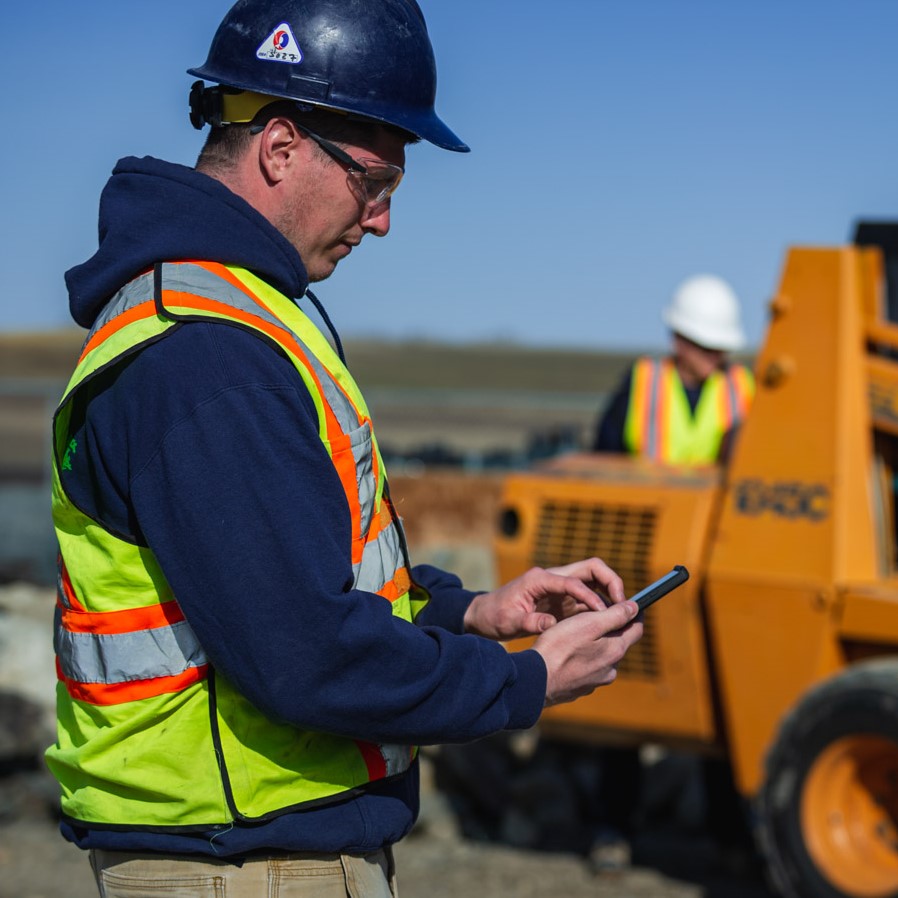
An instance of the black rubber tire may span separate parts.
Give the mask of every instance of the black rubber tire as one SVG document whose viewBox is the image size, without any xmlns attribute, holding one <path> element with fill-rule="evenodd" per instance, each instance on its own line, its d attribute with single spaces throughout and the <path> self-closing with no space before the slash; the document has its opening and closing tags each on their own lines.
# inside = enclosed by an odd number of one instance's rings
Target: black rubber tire
<svg viewBox="0 0 898 898">
<path fill-rule="evenodd" d="M 809 851 L 801 821 L 802 797 L 813 765 L 826 749 L 837 741 L 855 736 L 876 736 L 894 744 L 898 756 L 898 657 L 862 662 L 852 666 L 808 692 L 786 717 L 766 760 L 766 779 L 755 802 L 757 842 L 766 863 L 771 886 L 780 894 L 789 898 L 856 898 L 869 892 L 845 890 L 829 879 Z M 880 898 L 898 894 L 898 890 L 889 890 Z"/>
</svg>

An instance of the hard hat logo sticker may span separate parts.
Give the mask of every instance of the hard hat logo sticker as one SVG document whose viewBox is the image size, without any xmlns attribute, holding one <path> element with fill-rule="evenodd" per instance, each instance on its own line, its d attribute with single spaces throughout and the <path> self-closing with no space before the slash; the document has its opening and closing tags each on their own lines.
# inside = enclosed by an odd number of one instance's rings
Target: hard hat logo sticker
<svg viewBox="0 0 898 898">
<path fill-rule="evenodd" d="M 268 60 L 296 64 L 300 63 L 304 57 L 288 23 L 280 23 L 271 33 L 255 52 L 258 59 Z"/>
</svg>

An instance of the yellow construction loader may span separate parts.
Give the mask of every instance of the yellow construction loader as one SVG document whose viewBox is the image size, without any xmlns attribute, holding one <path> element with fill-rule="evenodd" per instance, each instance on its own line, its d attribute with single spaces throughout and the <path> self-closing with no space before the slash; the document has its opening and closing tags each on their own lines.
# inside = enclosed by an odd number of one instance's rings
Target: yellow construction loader
<svg viewBox="0 0 898 898">
<path fill-rule="evenodd" d="M 777 293 L 770 303 L 767 335 L 756 359 L 757 396 L 726 468 L 674 468 L 632 458 L 579 454 L 561 457 L 530 471 L 509 475 L 504 485 L 496 543 L 498 575 L 503 582 L 534 565 L 553 566 L 596 554 L 618 571 L 632 594 L 679 564 L 688 567 L 691 579 L 645 611 L 645 636 L 622 663 L 614 686 L 545 713 L 542 727 L 556 737 L 599 743 L 655 743 L 728 759 L 738 791 L 750 802 L 758 843 L 774 887 L 785 896 L 898 896 L 898 511 L 898 224 L 861 223 L 851 246 L 790 249 Z"/>
</svg>

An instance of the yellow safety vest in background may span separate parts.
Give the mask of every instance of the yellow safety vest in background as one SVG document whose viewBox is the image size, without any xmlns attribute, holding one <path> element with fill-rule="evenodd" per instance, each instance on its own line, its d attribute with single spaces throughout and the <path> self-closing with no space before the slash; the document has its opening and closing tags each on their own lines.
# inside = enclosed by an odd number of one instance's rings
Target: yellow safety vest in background
<svg viewBox="0 0 898 898">
<path fill-rule="evenodd" d="M 47 763 L 62 786 L 62 810 L 68 819 L 95 827 L 210 829 L 240 821 L 260 821 L 312 803 L 335 801 L 372 781 L 404 773 L 413 761 L 415 747 L 370 743 L 276 723 L 263 715 L 210 666 L 151 550 L 123 540 L 75 507 L 63 489 L 59 472 L 66 464 L 73 401 L 94 375 L 162 337 L 172 327 L 188 320 L 225 321 L 279 344 L 309 389 L 318 412 L 319 435 L 342 482 L 351 514 L 354 586 L 391 602 L 394 615 L 411 621 L 427 599 L 410 582 L 401 527 L 385 494 L 385 475 L 366 405 L 352 377 L 322 335 L 295 304 L 246 270 L 205 262 L 166 263 L 130 282 L 112 299 L 93 328 L 54 420 L 53 516 L 60 548 L 60 571 L 56 619 L 58 742 L 47 751 Z"/>
<path fill-rule="evenodd" d="M 696 465 L 713 463 L 718 459 L 724 435 L 743 421 L 748 412 L 755 389 L 753 374 L 742 365 L 731 365 L 722 371 L 715 371 L 703 384 L 698 404 L 693 412 L 675 365 L 670 359 L 643 358 L 637 361 L 632 370 L 629 403 L 624 429 L 624 443 L 630 453 L 667 463 Z"/>
</svg>

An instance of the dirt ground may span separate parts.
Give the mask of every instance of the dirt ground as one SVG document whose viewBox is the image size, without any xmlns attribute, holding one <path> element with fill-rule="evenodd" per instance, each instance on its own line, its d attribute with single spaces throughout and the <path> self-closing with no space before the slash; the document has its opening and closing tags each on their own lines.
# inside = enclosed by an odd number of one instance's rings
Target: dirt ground
<svg viewBox="0 0 898 898">
<path fill-rule="evenodd" d="M 582 857 L 571 853 L 525 851 L 500 844 L 479 842 L 461 837 L 450 815 L 433 807 L 440 804 L 440 796 L 425 785 L 423 821 L 396 850 L 400 894 L 405 898 L 456 898 L 462 896 L 497 898 L 541 898 L 558 895 L 567 898 L 648 898 L 769 898 L 756 873 L 747 870 L 739 874 L 715 870 L 715 852 L 707 841 L 673 833 L 646 833 L 640 843 L 644 859 L 626 871 L 596 874 Z M 0 823 L 0 898 L 98 898 L 86 855 L 61 839 L 51 815 L 32 801 L 30 809 Z"/>
</svg>

